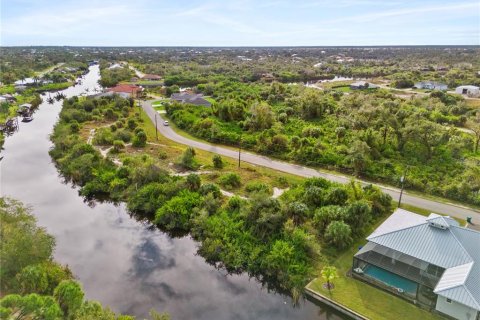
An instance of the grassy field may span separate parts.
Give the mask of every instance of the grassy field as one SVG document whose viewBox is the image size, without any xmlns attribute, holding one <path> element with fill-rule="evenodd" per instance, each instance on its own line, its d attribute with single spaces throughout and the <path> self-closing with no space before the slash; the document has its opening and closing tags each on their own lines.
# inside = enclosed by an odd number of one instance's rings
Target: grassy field
<svg viewBox="0 0 480 320">
<path fill-rule="evenodd" d="M 158 111 L 165 110 L 164 101 L 156 101 L 152 103 L 152 107 L 156 110 Z"/>
<path fill-rule="evenodd" d="M 480 109 L 480 98 L 478 99 L 465 99 L 465 103 L 467 106 L 475 108 Z"/>
<path fill-rule="evenodd" d="M 346 85 L 344 86 L 332 87 L 333 90 L 343 92 L 350 92 L 353 90 L 349 87 L 351 86 Z"/>
</svg>

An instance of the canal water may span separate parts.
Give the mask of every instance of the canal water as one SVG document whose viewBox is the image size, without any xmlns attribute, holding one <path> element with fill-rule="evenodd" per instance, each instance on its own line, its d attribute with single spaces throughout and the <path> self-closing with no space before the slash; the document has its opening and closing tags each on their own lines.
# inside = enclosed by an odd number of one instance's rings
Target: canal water
<svg viewBox="0 0 480 320">
<path fill-rule="evenodd" d="M 202 257 L 196 254 L 197 243 L 189 237 L 172 238 L 149 224 L 130 217 L 123 205 L 116 206 L 109 203 L 87 204 L 78 193 L 78 189 L 62 179 L 51 160 L 48 151 L 52 147 L 49 137 L 61 108 L 61 101 L 49 104 L 45 101 L 40 105 L 31 123 L 20 123 L 19 131 L 7 138 L 2 153 L 3 159 L 0 163 L 0 194 L 18 199 L 26 204 L 31 205 L 40 225 L 45 227 L 56 239 L 55 259 L 61 263 L 68 265 L 83 286 L 87 298 L 109 306 L 115 311 L 134 315 L 140 318 L 147 317 L 150 309 L 170 313 L 172 319 L 344 319 L 327 306 L 319 306 L 308 300 L 302 302 L 299 308 L 292 307 L 290 298 L 264 289 L 255 279 L 250 279 L 247 274 L 229 275 L 206 263 Z M 80 85 L 62 91 L 68 97 L 84 94 L 87 88 L 91 94 L 98 85 L 99 66 L 92 66 Z"/>
</svg>

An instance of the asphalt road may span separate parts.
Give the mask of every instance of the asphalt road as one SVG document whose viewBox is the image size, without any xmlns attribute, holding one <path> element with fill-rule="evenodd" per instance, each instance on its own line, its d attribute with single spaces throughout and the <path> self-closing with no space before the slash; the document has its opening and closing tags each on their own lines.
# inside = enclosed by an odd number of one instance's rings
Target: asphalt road
<svg viewBox="0 0 480 320">
<path fill-rule="evenodd" d="M 242 151 L 241 156 L 241 161 L 247 162 L 256 165 L 267 167 L 276 170 L 304 177 L 321 177 L 335 182 L 344 183 L 350 182 L 351 178 L 340 174 L 334 174 L 318 171 L 311 168 L 271 159 L 267 157 Z M 157 118 L 157 127 L 159 132 L 165 137 L 178 143 L 190 146 L 196 148 L 228 157 L 238 159 L 238 151 L 225 148 L 189 139 L 176 133 L 171 127 L 163 125 L 164 120 L 161 115 L 153 109 L 150 101 L 141 101 L 140 104 L 154 124 L 156 114 Z M 480 225 L 480 212 L 463 206 L 449 203 L 435 201 L 410 194 L 404 191 L 402 198 L 402 203 L 409 204 L 418 207 L 427 209 L 433 212 L 444 214 L 463 219 L 469 216 L 473 217 L 473 222 Z M 398 200 L 401 191 L 397 188 L 376 184 L 382 191 L 392 196 L 393 199 Z M 363 184 L 371 184 L 363 181 L 357 180 Z"/>
</svg>

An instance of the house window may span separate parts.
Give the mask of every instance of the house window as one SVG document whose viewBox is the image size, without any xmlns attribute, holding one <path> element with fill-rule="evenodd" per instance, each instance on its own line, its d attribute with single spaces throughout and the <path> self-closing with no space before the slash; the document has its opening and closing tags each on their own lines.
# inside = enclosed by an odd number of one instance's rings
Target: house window
<svg viewBox="0 0 480 320">
<path fill-rule="evenodd" d="M 446 302 L 448 303 L 452 303 L 452 300 L 448 298 L 446 298 Z"/>
</svg>

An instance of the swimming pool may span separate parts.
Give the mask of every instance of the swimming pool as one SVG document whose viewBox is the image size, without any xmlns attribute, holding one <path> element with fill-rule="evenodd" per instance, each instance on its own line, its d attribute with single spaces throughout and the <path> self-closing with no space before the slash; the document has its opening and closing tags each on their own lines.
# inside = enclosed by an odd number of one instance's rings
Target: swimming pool
<svg viewBox="0 0 480 320">
<path fill-rule="evenodd" d="M 363 271 L 365 275 L 367 275 L 381 282 L 382 282 L 388 286 L 403 290 L 404 292 L 414 296 L 416 295 L 417 287 L 417 283 L 414 282 L 407 279 L 385 270 L 372 265 L 368 265 Z"/>
</svg>

